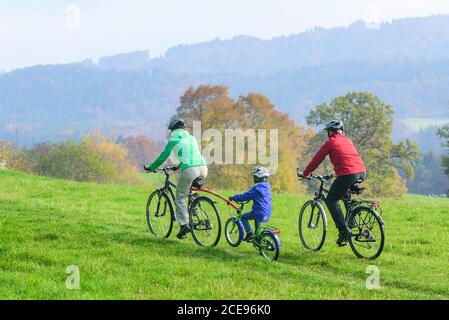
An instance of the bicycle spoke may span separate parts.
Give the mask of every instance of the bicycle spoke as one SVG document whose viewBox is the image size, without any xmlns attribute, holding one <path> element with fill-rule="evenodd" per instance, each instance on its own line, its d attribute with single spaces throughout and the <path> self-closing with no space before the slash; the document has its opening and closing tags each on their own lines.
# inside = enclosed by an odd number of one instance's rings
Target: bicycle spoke
<svg viewBox="0 0 449 320">
<path fill-rule="evenodd" d="M 276 243 L 273 235 L 267 232 L 263 232 L 260 236 L 257 237 L 253 243 L 253 244 L 259 251 L 261 255 L 268 259 L 273 261 L 278 259 L 279 253 L 279 248 Z"/>
<path fill-rule="evenodd" d="M 160 238 L 164 238 L 169 236 L 171 232 L 173 226 L 172 215 L 175 214 L 171 211 L 173 210 L 169 203 L 168 196 L 160 192 L 158 194 L 154 193 L 151 195 L 147 205 L 147 224 L 149 228 L 151 233 Z"/>
<path fill-rule="evenodd" d="M 350 244 L 355 254 L 360 257 L 370 258 L 377 257 L 383 249 L 384 238 L 383 237 L 383 229 L 375 214 L 368 209 L 361 209 L 353 218 L 353 222 L 355 222 L 357 229 L 352 238 Z"/>
<path fill-rule="evenodd" d="M 323 246 L 326 231 L 324 218 L 321 216 L 323 215 L 322 210 L 316 203 L 309 202 L 301 209 L 299 221 L 299 227 L 300 237 L 301 241 L 305 248 L 310 250 L 317 251 Z"/>
<path fill-rule="evenodd" d="M 205 246 L 213 246 L 218 243 L 221 232 L 221 221 L 218 213 L 213 203 L 210 199 L 206 198 L 199 198 L 193 205 L 190 215 L 192 229 L 192 233 L 195 241 L 200 245 Z"/>
</svg>

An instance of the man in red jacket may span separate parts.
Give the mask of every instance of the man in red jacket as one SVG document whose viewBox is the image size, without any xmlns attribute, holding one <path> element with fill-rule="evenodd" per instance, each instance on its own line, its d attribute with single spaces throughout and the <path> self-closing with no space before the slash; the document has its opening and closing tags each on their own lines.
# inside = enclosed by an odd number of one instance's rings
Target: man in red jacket
<svg viewBox="0 0 449 320">
<path fill-rule="evenodd" d="M 350 187 L 356 182 L 360 180 L 365 180 L 366 176 L 366 169 L 362 159 L 351 140 L 343 134 L 344 127 L 342 122 L 338 120 L 333 120 L 328 123 L 325 128 L 329 138 L 315 155 L 302 174 L 303 177 L 307 177 L 320 165 L 327 155 L 329 155 L 330 161 L 334 166 L 337 177 L 333 183 L 326 198 L 325 202 L 339 231 L 339 236 L 337 242 L 338 246 L 343 246 L 347 244 L 349 239 L 352 234 L 345 221 L 339 202 L 347 193 Z"/>
</svg>

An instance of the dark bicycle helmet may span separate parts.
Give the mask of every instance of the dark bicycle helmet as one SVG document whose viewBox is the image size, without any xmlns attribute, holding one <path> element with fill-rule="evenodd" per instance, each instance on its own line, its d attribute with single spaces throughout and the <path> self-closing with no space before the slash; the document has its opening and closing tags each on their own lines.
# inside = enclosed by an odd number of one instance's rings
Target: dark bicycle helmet
<svg viewBox="0 0 449 320">
<path fill-rule="evenodd" d="M 343 131 L 344 129 L 344 125 L 342 121 L 338 120 L 333 120 L 329 122 L 326 125 L 324 130 L 329 130 L 337 132 L 339 131 Z"/>
<path fill-rule="evenodd" d="M 179 129 L 184 129 L 186 126 L 186 124 L 184 120 L 179 118 L 172 118 L 168 125 L 168 129 L 172 131 Z"/>
</svg>

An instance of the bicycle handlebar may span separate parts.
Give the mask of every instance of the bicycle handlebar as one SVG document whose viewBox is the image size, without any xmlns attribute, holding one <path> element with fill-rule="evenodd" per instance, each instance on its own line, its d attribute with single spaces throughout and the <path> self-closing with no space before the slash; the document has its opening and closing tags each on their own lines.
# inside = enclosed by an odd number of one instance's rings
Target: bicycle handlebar
<svg viewBox="0 0 449 320">
<path fill-rule="evenodd" d="M 160 168 L 153 170 L 146 170 L 147 173 L 159 173 L 157 172 L 163 173 L 167 175 L 168 175 L 179 170 L 179 167 L 177 166 L 165 166 L 167 167 Z"/>
<path fill-rule="evenodd" d="M 237 203 L 237 204 L 244 205 L 245 205 L 249 203 L 251 201 L 242 201 L 244 202 L 233 201 Z"/>
<path fill-rule="evenodd" d="M 314 179 L 318 180 L 322 182 L 331 180 L 334 176 L 332 173 L 321 176 L 312 174 L 308 177 L 305 177 L 298 174 L 298 176 L 300 179 L 301 180 L 310 180 Z"/>
</svg>

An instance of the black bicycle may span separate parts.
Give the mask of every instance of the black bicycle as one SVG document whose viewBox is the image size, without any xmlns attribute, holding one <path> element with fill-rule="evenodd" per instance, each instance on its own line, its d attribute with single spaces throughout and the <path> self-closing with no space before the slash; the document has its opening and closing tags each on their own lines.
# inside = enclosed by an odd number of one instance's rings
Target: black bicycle
<svg viewBox="0 0 449 320">
<path fill-rule="evenodd" d="M 191 190 L 188 196 L 188 204 L 189 220 L 192 236 L 197 245 L 207 247 L 214 247 L 219 243 L 221 235 L 222 224 L 220 216 L 214 201 L 210 198 L 199 193 L 204 192 L 208 193 L 208 190 L 202 188 L 204 183 L 202 178 L 198 178 L 193 182 Z M 174 205 L 176 184 L 170 180 L 170 175 L 177 171 L 179 167 L 166 167 L 154 171 L 165 174 L 165 179 L 163 187 L 154 191 L 149 197 L 146 209 L 146 218 L 148 227 L 151 233 L 159 238 L 168 238 L 171 234 L 175 220 L 175 207 Z"/>
<path fill-rule="evenodd" d="M 358 181 L 350 187 L 347 195 L 342 199 L 346 209 L 345 219 L 348 226 L 352 230 L 352 235 L 349 242 L 351 248 L 355 255 L 360 258 L 373 259 L 379 257 L 383 250 L 385 241 L 384 227 L 384 223 L 381 217 L 382 213 L 380 206 L 380 202 L 360 199 L 353 196 L 362 194 L 364 188 L 359 185 L 363 181 Z M 330 191 L 325 188 L 325 183 L 333 179 L 333 175 L 327 175 L 323 176 L 311 175 L 308 180 L 314 179 L 319 182 L 319 188 L 314 197 L 303 205 L 300 211 L 298 224 L 300 240 L 305 248 L 312 251 L 319 251 L 323 246 L 326 236 L 328 224 L 325 211 L 322 204 L 325 199 L 325 195 Z M 300 177 L 302 180 L 307 178 Z"/>
</svg>

